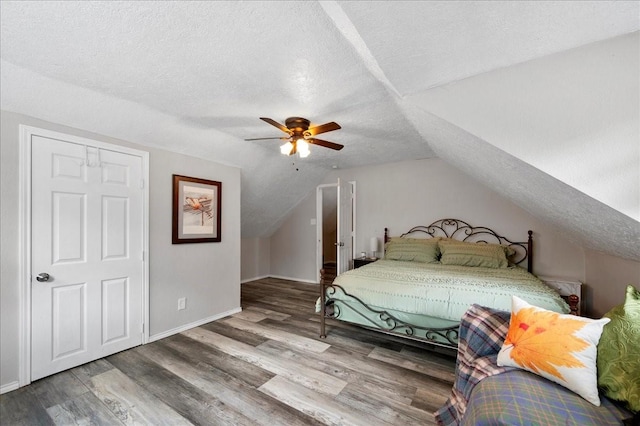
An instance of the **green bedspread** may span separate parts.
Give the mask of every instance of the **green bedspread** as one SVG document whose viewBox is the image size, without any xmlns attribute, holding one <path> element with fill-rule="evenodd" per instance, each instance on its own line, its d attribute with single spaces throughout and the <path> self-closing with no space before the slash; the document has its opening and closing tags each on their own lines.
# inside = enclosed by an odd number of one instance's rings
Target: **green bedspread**
<svg viewBox="0 0 640 426">
<path fill-rule="evenodd" d="M 507 311 L 511 311 L 511 296 L 516 295 L 533 305 L 558 312 L 569 313 L 569 307 L 559 295 L 535 276 L 518 267 L 496 269 L 492 268 L 459 266 L 387 260 L 380 260 L 375 262 L 339 275 L 334 282 L 350 294 L 357 297 L 369 306 L 415 314 L 423 315 L 455 321 L 459 321 L 467 309 L 474 303 Z M 335 298 L 341 297 L 336 293 Z"/>
</svg>

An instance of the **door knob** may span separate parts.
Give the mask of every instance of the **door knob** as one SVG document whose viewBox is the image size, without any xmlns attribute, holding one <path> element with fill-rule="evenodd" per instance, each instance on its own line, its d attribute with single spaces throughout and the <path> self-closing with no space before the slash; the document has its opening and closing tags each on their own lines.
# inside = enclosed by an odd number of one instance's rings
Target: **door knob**
<svg viewBox="0 0 640 426">
<path fill-rule="evenodd" d="M 36 278 L 37 281 L 40 282 L 46 282 L 49 280 L 50 276 L 49 274 L 45 273 L 40 273 Z"/>
</svg>

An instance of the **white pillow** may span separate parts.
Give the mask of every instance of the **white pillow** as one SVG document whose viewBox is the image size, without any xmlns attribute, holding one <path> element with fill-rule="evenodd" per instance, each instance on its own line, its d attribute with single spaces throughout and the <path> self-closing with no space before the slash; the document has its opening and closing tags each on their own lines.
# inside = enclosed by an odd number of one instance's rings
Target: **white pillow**
<svg viewBox="0 0 640 426">
<path fill-rule="evenodd" d="M 497 365 L 517 367 L 542 376 L 571 390 L 596 406 L 600 405 L 597 384 L 597 370 L 596 365 L 597 347 L 604 325 L 610 321 L 608 317 L 596 320 L 565 314 L 561 314 L 533 306 L 516 296 L 512 296 L 512 313 L 508 332 L 497 359 Z"/>
</svg>

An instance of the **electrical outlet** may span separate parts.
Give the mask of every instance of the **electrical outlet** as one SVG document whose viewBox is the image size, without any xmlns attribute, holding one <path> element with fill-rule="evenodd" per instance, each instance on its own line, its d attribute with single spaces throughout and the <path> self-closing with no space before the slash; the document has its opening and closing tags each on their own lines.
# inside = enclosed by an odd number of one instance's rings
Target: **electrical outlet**
<svg viewBox="0 0 640 426">
<path fill-rule="evenodd" d="M 178 310 L 182 310 L 186 309 L 186 298 L 184 297 L 178 299 Z"/>
</svg>

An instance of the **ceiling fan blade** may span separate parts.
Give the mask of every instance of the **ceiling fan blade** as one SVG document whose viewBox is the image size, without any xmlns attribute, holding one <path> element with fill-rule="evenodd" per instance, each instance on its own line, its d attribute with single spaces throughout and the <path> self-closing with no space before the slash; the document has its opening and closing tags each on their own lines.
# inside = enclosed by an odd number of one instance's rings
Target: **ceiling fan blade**
<svg viewBox="0 0 640 426">
<path fill-rule="evenodd" d="M 343 145 L 328 141 L 314 138 L 310 138 L 306 140 L 309 144 L 313 144 L 317 145 L 336 150 L 340 150 L 344 147 Z"/>
<path fill-rule="evenodd" d="M 334 122 L 330 122 L 325 124 L 310 128 L 306 131 L 304 133 L 309 136 L 315 136 L 315 135 L 336 130 L 341 129 L 340 125 Z"/>
<path fill-rule="evenodd" d="M 252 138 L 244 139 L 245 141 L 249 141 L 266 140 L 273 140 L 277 139 L 282 140 L 287 140 L 291 138 L 289 137 L 268 137 L 264 138 Z"/>
<path fill-rule="evenodd" d="M 282 131 L 288 134 L 291 134 L 291 131 L 285 126 L 279 123 L 272 119 L 264 117 L 260 117 L 260 119 L 276 127 Z"/>
</svg>

